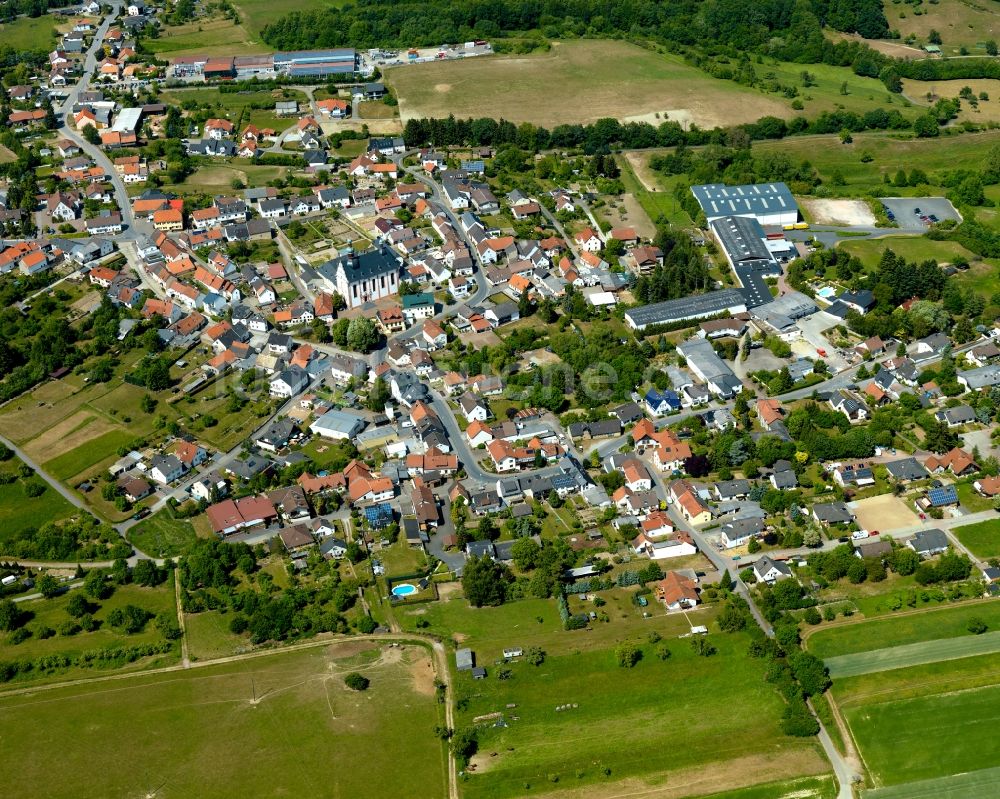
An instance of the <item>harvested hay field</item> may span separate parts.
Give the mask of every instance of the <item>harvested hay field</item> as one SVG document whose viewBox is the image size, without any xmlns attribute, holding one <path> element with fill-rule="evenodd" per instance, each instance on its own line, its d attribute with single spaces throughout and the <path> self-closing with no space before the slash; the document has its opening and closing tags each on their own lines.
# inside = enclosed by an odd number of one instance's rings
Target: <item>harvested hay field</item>
<svg viewBox="0 0 1000 799">
<path fill-rule="evenodd" d="M 396 67 L 385 71 L 385 79 L 397 93 L 401 118 L 446 117 L 452 112 L 461 117 L 490 117 L 550 126 L 565 123 L 588 123 L 608 116 L 624 120 L 644 119 L 654 124 L 670 119 L 707 128 L 752 122 L 767 114 L 786 118 L 791 115 L 790 105 L 727 81 L 717 80 L 671 56 L 661 55 L 625 42 L 584 40 L 558 43 L 545 55 L 483 57 Z"/>
</svg>

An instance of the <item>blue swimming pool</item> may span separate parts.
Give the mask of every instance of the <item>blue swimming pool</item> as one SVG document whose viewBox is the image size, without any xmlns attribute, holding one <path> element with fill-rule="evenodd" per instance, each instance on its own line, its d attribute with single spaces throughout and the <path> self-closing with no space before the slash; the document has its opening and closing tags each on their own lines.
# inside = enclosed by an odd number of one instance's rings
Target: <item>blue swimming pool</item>
<svg viewBox="0 0 1000 799">
<path fill-rule="evenodd" d="M 391 591 L 394 596 L 402 597 L 417 593 L 418 589 L 415 585 L 407 583 L 403 583 L 394 586 Z"/>
</svg>

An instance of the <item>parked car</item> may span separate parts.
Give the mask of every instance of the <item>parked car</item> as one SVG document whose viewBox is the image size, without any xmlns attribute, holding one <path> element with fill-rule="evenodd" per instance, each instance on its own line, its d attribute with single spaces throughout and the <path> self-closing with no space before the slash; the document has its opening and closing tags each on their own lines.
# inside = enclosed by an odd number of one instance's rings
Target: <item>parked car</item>
<svg viewBox="0 0 1000 799">
<path fill-rule="evenodd" d="M 149 515 L 151 511 L 148 507 L 143 507 L 132 516 L 132 520 L 140 520 L 144 518 Z"/>
</svg>

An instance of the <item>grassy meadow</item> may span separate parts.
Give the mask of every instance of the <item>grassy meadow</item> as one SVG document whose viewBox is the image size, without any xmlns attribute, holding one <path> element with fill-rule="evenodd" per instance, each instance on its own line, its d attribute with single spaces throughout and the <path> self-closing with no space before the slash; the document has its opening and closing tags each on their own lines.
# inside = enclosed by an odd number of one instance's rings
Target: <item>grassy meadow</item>
<svg viewBox="0 0 1000 799">
<path fill-rule="evenodd" d="M 458 726 L 473 724 L 475 719 L 502 711 L 509 727 L 497 728 L 488 723 L 479 723 L 480 752 L 462 791 L 470 799 L 532 796 L 569 788 L 574 796 L 595 797 L 653 790 L 668 784 L 686 786 L 684 795 L 703 795 L 732 789 L 731 797 L 777 796 L 778 792 L 742 793 L 734 789 L 760 779 L 783 780 L 826 773 L 827 766 L 812 742 L 788 738 L 779 731 L 781 699 L 762 678 L 762 663 L 746 658 L 746 637 L 711 635 L 719 653 L 707 659 L 695 656 L 685 635 L 692 624 L 710 624 L 712 609 L 668 615 L 655 608 L 646 620 L 621 591 L 609 591 L 627 598 L 600 607 L 610 621 L 593 623 L 590 631 L 563 631 L 554 600 L 527 599 L 492 608 L 475 609 L 459 598 L 394 611 L 404 629 L 416 629 L 417 621 L 428 624 L 419 631 L 441 635 L 458 645 L 471 647 L 489 676 L 477 682 L 464 673 L 457 674 Z M 497 679 L 497 663 L 505 647 L 540 647 L 548 654 L 542 666 L 513 662 L 509 680 Z M 613 648 L 624 639 L 641 644 L 645 657 L 630 671 L 617 666 Z M 649 640 L 655 632 L 672 654 L 662 661 Z M 681 722 L 687 744 L 682 748 L 669 744 Z M 804 796 L 827 796 L 824 781 L 817 781 Z M 732 714 L 733 702 L 738 702 L 747 712 Z M 578 705 L 564 711 L 555 711 L 562 704 Z M 641 728 L 641 746 L 632 733 Z"/>
<path fill-rule="evenodd" d="M 105 620 L 114 609 L 134 604 L 154 615 L 162 612 L 177 613 L 172 578 L 163 584 L 154 588 L 132 585 L 118 586 L 109 598 L 102 600 L 90 600 L 92 617 L 100 624 L 91 632 L 79 631 L 71 635 L 61 634 L 60 627 L 72 618 L 67 611 L 67 605 L 73 593 L 83 591 L 79 587 L 52 599 L 39 599 L 18 603 L 19 609 L 30 615 L 25 625 L 32 635 L 19 644 L 12 644 L 8 633 L 0 637 L 0 661 L 29 660 L 55 655 L 75 656 L 85 652 L 114 647 L 158 643 L 164 639 L 151 618 L 139 633 L 125 634 L 110 627 Z M 48 671 L 39 669 L 18 676 L 9 686 L 27 682 L 32 683 L 83 677 L 92 677 L 102 672 L 97 668 L 70 667 Z M 171 652 L 144 658 L 120 669 L 129 671 L 169 665 L 177 661 L 180 647 L 177 642 Z M 51 637 L 41 637 L 38 633 L 43 627 L 55 631 Z"/>
<path fill-rule="evenodd" d="M 35 476 L 31 480 L 45 485 L 45 492 L 36 497 L 29 497 L 25 492 L 25 482 L 23 478 L 5 485 L 0 485 L 0 551 L 3 551 L 3 542 L 23 531 L 32 528 L 36 529 L 47 523 L 68 518 L 77 513 L 77 509 L 67 501 L 39 477 Z M 4 471 L 14 472 L 21 461 L 12 459 L 4 464 Z"/>
<path fill-rule="evenodd" d="M 40 17 L 35 18 L 22 16 L 13 21 L 0 24 L 0 42 L 12 45 L 16 42 L 18 48 L 22 50 L 35 50 L 50 51 L 56 43 L 56 30 L 53 17 L 43 13 Z"/>
<path fill-rule="evenodd" d="M 446 795 L 444 747 L 432 731 L 442 716 L 434 697 L 433 674 L 427 650 L 411 647 L 379 649 L 365 642 L 345 642 L 226 664 L 48 690 L 43 694 L 0 697 L 0 762 L 10 794 L 173 797 L 292 796 L 329 797 Z M 348 690 L 342 677 L 350 671 L 361 671 L 372 683 L 363 694 Z M 129 753 L 129 757 L 95 757 L 92 741 L 100 741 L 102 749 Z"/>
</svg>

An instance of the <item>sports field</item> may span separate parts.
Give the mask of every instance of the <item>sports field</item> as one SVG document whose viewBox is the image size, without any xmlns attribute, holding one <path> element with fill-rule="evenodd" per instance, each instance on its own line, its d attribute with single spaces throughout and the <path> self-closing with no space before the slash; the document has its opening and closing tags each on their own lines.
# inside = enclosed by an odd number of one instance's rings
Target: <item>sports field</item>
<svg viewBox="0 0 1000 799">
<path fill-rule="evenodd" d="M 226 664 L 89 684 L 0 698 L 0 766 L 9 795 L 124 797 L 222 797 L 245 796 L 372 797 L 446 796 L 444 748 L 433 729 L 441 720 L 440 706 L 436 703 L 430 657 L 422 647 L 376 648 L 370 643 L 357 641 L 259 657 Z M 342 677 L 353 670 L 363 673 L 372 683 L 362 694 L 346 689 Z M 94 742 L 99 740 L 101 753 L 95 755 Z"/>
<path fill-rule="evenodd" d="M 397 67 L 385 70 L 385 79 L 397 93 L 402 120 L 423 117 L 489 117 L 552 126 L 563 123 L 588 123 L 603 117 L 658 123 L 669 118 L 709 128 L 753 121 L 765 115 L 791 116 L 790 101 L 775 99 L 729 81 L 717 80 L 671 56 L 660 55 L 628 43 L 617 41 L 580 40 L 555 43 L 550 52 L 541 55 L 480 57 Z"/>
<path fill-rule="evenodd" d="M 850 677 L 875 672 L 891 670 L 918 665 L 1000 652 L 1000 630 L 982 634 L 928 641 L 828 658 L 824 661 L 829 670 L 830 676 L 834 678 Z"/>
<path fill-rule="evenodd" d="M 982 559 L 1000 557 L 1000 518 L 955 528 L 951 530 L 962 544 L 968 548 L 975 556 Z"/>
<path fill-rule="evenodd" d="M 806 648 L 818 657 L 825 659 L 843 655 L 948 638 L 968 636 L 967 624 L 971 618 L 980 618 L 993 630 L 1000 630 L 1000 602 L 988 601 L 968 601 L 960 604 L 904 613 L 898 613 L 879 619 L 842 624 L 821 629 L 806 639 Z"/>
</svg>

